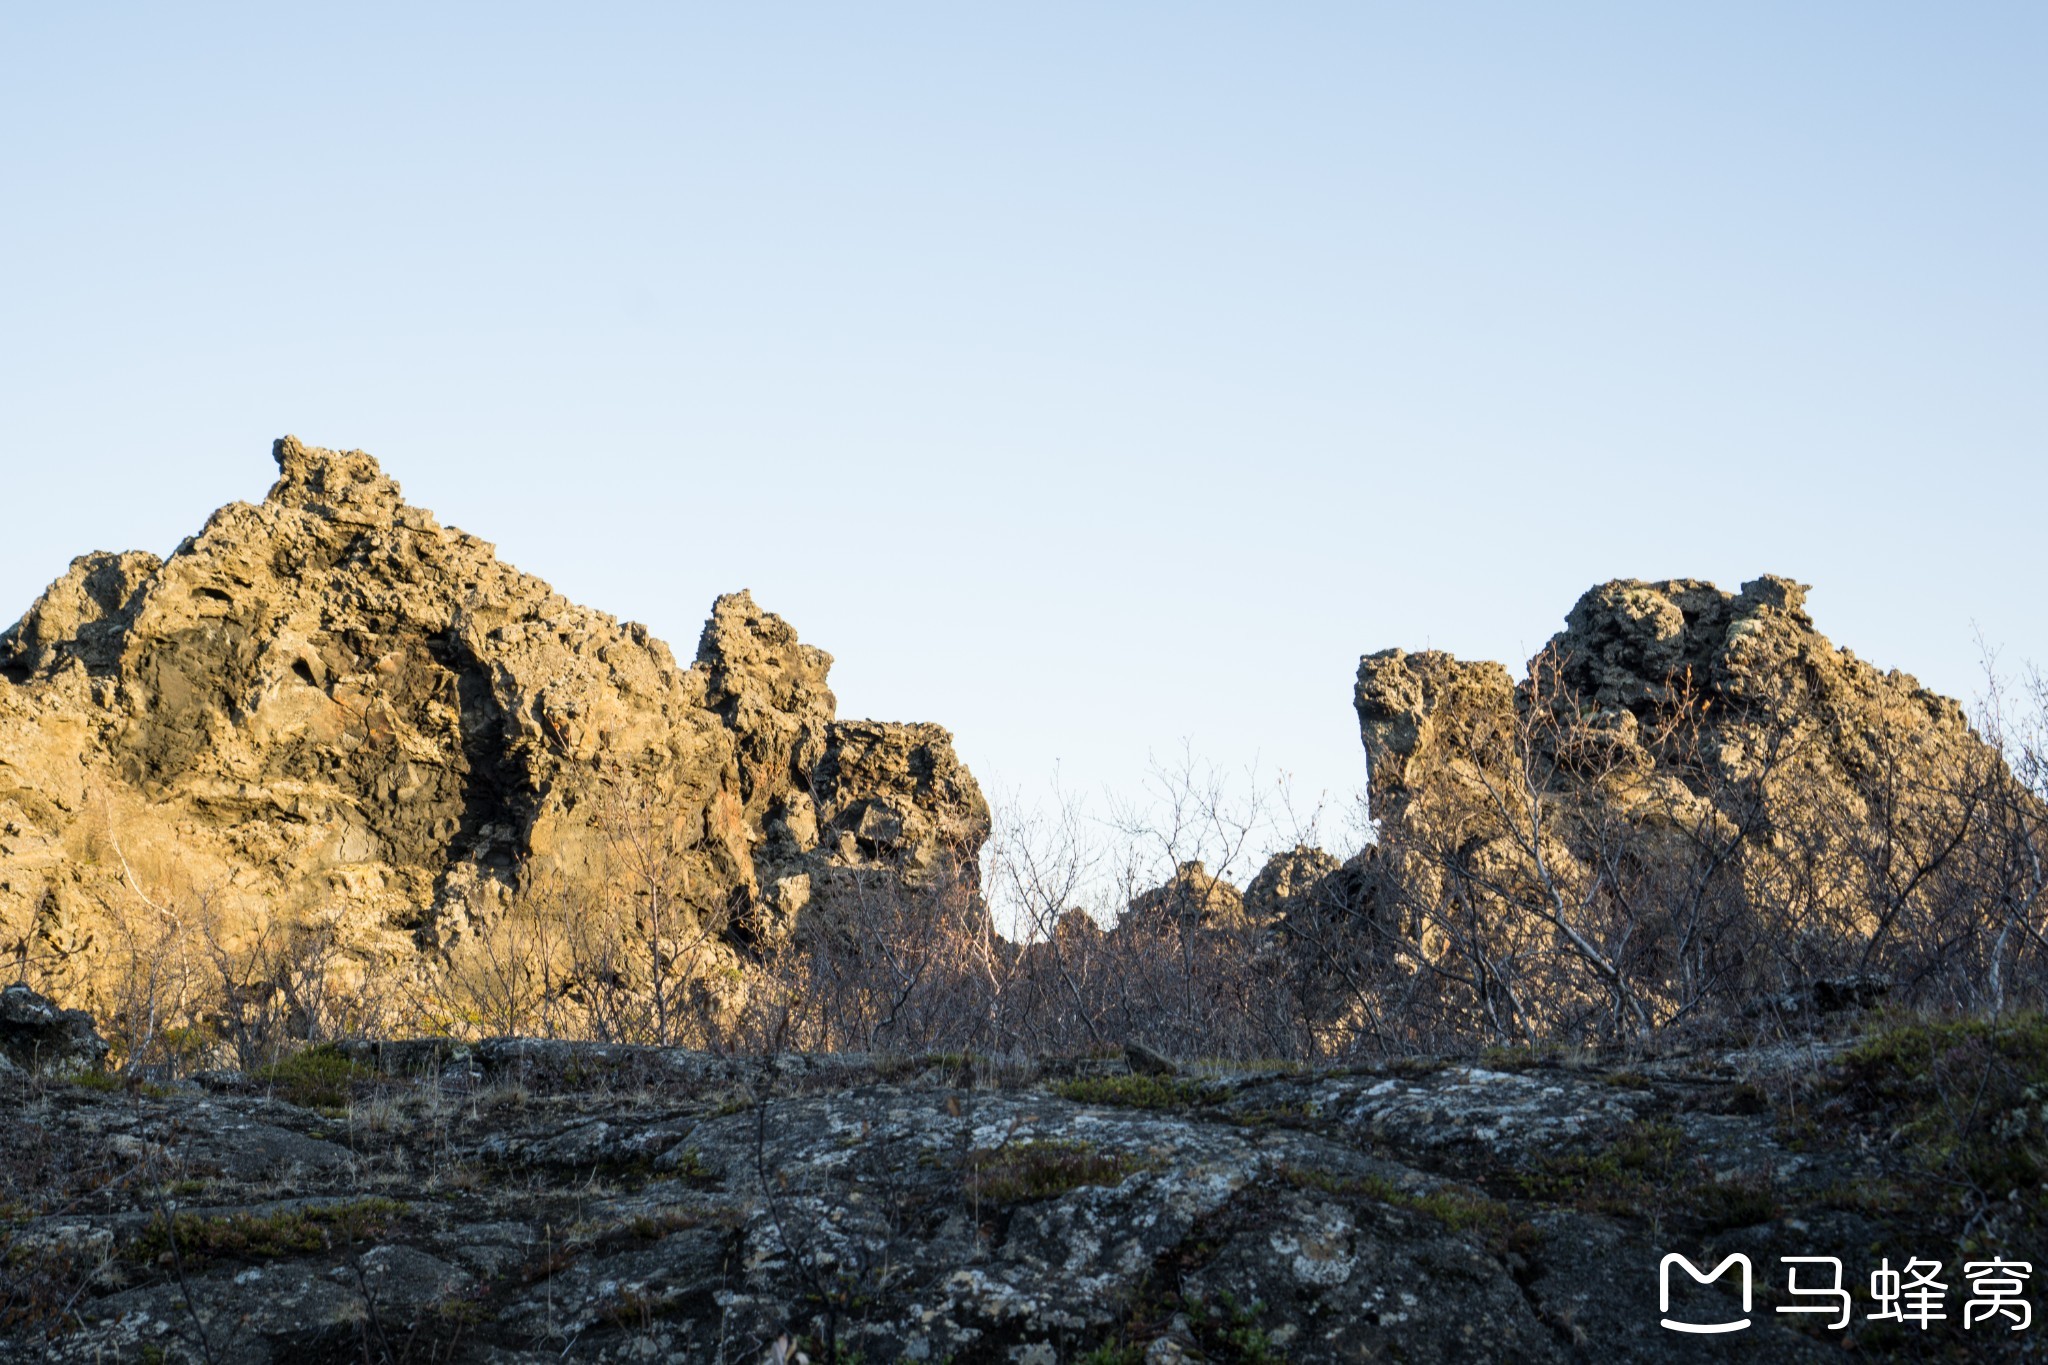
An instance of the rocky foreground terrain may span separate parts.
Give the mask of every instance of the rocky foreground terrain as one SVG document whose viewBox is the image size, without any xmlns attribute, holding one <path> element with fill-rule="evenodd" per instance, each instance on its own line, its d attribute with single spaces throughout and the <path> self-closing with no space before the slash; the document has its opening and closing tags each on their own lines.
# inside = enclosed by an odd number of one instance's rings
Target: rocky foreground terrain
<svg viewBox="0 0 2048 1365">
<path fill-rule="evenodd" d="M 0 1127 L 0 1359 L 71 1361 L 712 1361 L 811 1360 L 1029 1362 L 1824 1359 L 1973 1359 L 2025 1355 L 2048 1326 L 2012 1331 L 2012 1313 L 1964 1328 L 1966 1260 L 2037 1259 L 2047 1034 L 2038 1023 L 1895 1028 L 1861 1040 L 1718 1049 L 1618 1063 L 1524 1051 L 1333 1070 L 1172 1066 L 1149 1052 L 1051 1063 L 955 1056 L 721 1058 L 693 1051 L 515 1040 L 334 1045 L 256 1075 L 222 1071 L 164 1084 L 25 1069 L 92 1065 L 90 1027 L 8 991 L 6 1123 Z M 1682 1336 L 1659 1325 L 1658 1262 L 1675 1250 L 1705 1269 L 1740 1251 L 1757 1269 L 1751 1326 L 1721 1338 Z M 1869 1271 L 1918 1257 L 1941 1261 L 1946 1318 L 1928 1327 L 1870 1320 Z M 1790 1315 L 1783 1256 L 1838 1256 L 1856 1303 L 1846 1331 L 1827 1314 Z M 1679 1279 L 1671 1314 L 1698 1323 L 1742 1318 L 1738 1295 Z"/>
</svg>

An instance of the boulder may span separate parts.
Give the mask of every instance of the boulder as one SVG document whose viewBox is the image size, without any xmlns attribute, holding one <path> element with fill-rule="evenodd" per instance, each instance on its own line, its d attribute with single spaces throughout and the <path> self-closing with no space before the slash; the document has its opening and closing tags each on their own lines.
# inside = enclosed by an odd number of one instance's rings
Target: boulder
<svg viewBox="0 0 2048 1365">
<path fill-rule="evenodd" d="M 71 1074 L 102 1069 L 110 1047 L 98 1032 L 91 1016 L 82 1010 L 65 1010 L 18 982 L 0 991 L 0 1061 L 29 1073 Z"/>
</svg>

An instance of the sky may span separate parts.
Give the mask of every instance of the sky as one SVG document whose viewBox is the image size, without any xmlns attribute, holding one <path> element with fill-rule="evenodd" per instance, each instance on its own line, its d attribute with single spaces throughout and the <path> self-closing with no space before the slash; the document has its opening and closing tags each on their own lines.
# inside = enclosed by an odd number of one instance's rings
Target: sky
<svg viewBox="0 0 2048 1365">
<path fill-rule="evenodd" d="M 2035 4 L 1204 4 L 7 6 L 0 24 L 0 616 L 11 619 L 80 552 L 172 548 L 221 503 L 264 495 L 275 436 L 372 452 L 415 500 L 577 600 L 647 624 L 687 659 L 713 596 L 743 586 L 833 655 L 842 715 L 939 721 L 999 799 L 1130 794 L 1181 755 L 1343 808 L 1366 778 L 1349 696 L 1359 654 L 1394 645 L 1524 662 L 1587 587 L 1612 577 L 1799 578 L 1821 630 L 1865 657 L 1966 699 L 1982 689 L 1981 641 L 2008 667 L 2048 662 L 2048 251 L 2048 8 Z"/>
</svg>

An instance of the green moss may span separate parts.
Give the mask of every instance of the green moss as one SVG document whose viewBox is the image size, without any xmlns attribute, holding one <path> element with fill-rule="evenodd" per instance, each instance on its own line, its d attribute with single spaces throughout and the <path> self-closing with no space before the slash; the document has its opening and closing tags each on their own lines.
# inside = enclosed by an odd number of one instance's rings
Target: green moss
<svg viewBox="0 0 2048 1365">
<path fill-rule="evenodd" d="M 1448 1060 L 1440 1057 L 1419 1056 L 1394 1058 L 1378 1066 L 1365 1068 L 1369 1073 L 1414 1078 L 1426 1077 L 1444 1071 L 1450 1064 Z"/>
<path fill-rule="evenodd" d="M 1219 1092 L 1212 1087 L 1184 1078 L 1140 1075 L 1080 1078 L 1056 1082 L 1051 1088 L 1056 1095 L 1077 1103 L 1160 1110 L 1194 1107 L 1220 1098 Z"/>
<path fill-rule="evenodd" d="M 1837 1101 L 1877 1121 L 1899 1141 L 1916 1164 L 1982 1196 L 2005 1199 L 2012 1193 L 2039 1213 L 2043 1183 L 2048 1181 L 2048 1020 L 2036 1013 L 1995 1020 L 1908 1020 L 1889 1023 L 1845 1053 L 1833 1088 Z"/>
<path fill-rule="evenodd" d="M 155 1218 L 121 1253 L 123 1259 L 142 1265 L 171 1261 L 173 1245 L 185 1265 L 221 1258 L 258 1259 L 321 1251 L 338 1243 L 358 1242 L 383 1237 L 392 1223 L 410 1211 L 404 1203 L 380 1198 L 368 1198 L 341 1204 L 282 1210 L 265 1216 L 240 1212 L 214 1216 L 183 1212 Z"/>
<path fill-rule="evenodd" d="M 672 1209 L 653 1214 L 641 1214 L 630 1220 L 627 1229 L 635 1239 L 645 1242 L 657 1241 L 673 1232 L 696 1227 L 702 1221 L 692 1210 Z"/>
<path fill-rule="evenodd" d="M 1757 1177 L 1737 1177 L 1732 1179 L 1700 1181 L 1688 1187 L 1691 1210 L 1705 1223 L 1708 1233 L 1772 1222 L 1783 1212 L 1775 1188 L 1768 1179 Z"/>
<path fill-rule="evenodd" d="M 64 1078 L 66 1082 L 76 1087 L 103 1093 L 109 1093 L 119 1091 L 125 1088 L 125 1083 L 121 1075 L 100 1071 L 81 1071 L 69 1075 Z"/>
<path fill-rule="evenodd" d="M 1597 1082 L 1618 1088 L 1637 1089 L 1650 1089 L 1652 1084 L 1650 1078 L 1641 1072 L 1630 1069 L 1622 1069 L 1617 1071 L 1596 1073 L 1593 1077 Z"/>
<path fill-rule="evenodd" d="M 1698 1221 L 1708 1233 L 1775 1220 L 1782 1212 L 1777 1189 L 1766 1174 L 1709 1178 L 1698 1163 L 1684 1159 L 1685 1132 L 1674 1124 L 1642 1120 L 1625 1127 L 1608 1145 L 1591 1152 L 1548 1157 L 1516 1177 L 1523 1192 L 1531 1198 L 1618 1217 L 1675 1216 Z"/>
<path fill-rule="evenodd" d="M 1258 1320 L 1265 1306 L 1257 1301 L 1243 1306 L 1227 1291 L 1223 1291 L 1213 1303 L 1195 1299 L 1188 1302 L 1190 1328 L 1206 1355 L 1213 1360 L 1237 1362 L 1241 1365 L 1285 1365 L 1285 1357 L 1274 1347 Z"/>
<path fill-rule="evenodd" d="M 704 1164 L 700 1152 L 695 1148 L 688 1148 L 678 1155 L 671 1170 L 675 1177 L 695 1183 L 708 1183 L 717 1181 L 717 1174 Z"/>
<path fill-rule="evenodd" d="M 1519 1072 L 1537 1067 L 1552 1059 L 1554 1054 L 1548 1050 L 1529 1046 L 1511 1046 L 1489 1045 L 1482 1048 L 1477 1059 L 1479 1067 L 1487 1070 L 1505 1072 Z"/>
<path fill-rule="evenodd" d="M 443 1322 L 461 1328 L 473 1327 L 489 1321 L 492 1315 L 489 1304 L 483 1299 L 488 1292 L 488 1287 L 480 1286 L 469 1291 L 446 1298 L 434 1304 L 431 1312 Z"/>
<path fill-rule="evenodd" d="M 1142 1365 L 1146 1353 L 1139 1346 L 1117 1343 L 1106 1343 L 1078 1358 L 1077 1365 Z"/>
<path fill-rule="evenodd" d="M 1506 1204 L 1479 1193 L 1454 1186 L 1443 1186 L 1426 1193 L 1407 1189 L 1380 1175 L 1345 1176 L 1312 1168 L 1282 1166 L 1277 1175 L 1293 1187 L 1343 1197 L 1364 1198 L 1431 1217 L 1455 1233 L 1475 1232 L 1491 1246 L 1503 1247 L 1526 1240 L 1525 1227 Z"/>
<path fill-rule="evenodd" d="M 1596 1152 L 1547 1157 L 1516 1178 L 1524 1193 L 1543 1202 L 1565 1203 L 1591 1211 L 1628 1217 L 1663 1203 L 1678 1178 L 1679 1156 L 1684 1140 L 1683 1131 L 1671 1123 L 1639 1122 L 1628 1125 L 1611 1143 Z"/>
<path fill-rule="evenodd" d="M 353 1062 L 330 1044 L 305 1049 L 253 1073 L 253 1079 L 273 1087 L 287 1101 L 305 1108 L 330 1111 L 344 1110 L 352 1100 L 354 1084 L 373 1078 L 376 1071 Z"/>
<path fill-rule="evenodd" d="M 1297 1103 L 1279 1104 L 1249 1108 L 1225 1114 L 1224 1120 L 1239 1127 L 1266 1127 L 1270 1126 L 1303 1127 L 1311 1125 L 1321 1118 L 1320 1112 L 1314 1100 L 1305 1100 Z"/>
<path fill-rule="evenodd" d="M 594 1249 L 608 1251 L 633 1248 L 658 1242 L 673 1233 L 704 1226 L 707 1220 L 701 1211 L 680 1207 L 666 1207 L 645 1212 L 612 1222 L 579 1225 L 570 1229 L 563 1242 L 570 1252 L 578 1254 Z"/>
<path fill-rule="evenodd" d="M 966 1187 L 971 1198 L 1000 1205 L 1054 1197 L 1083 1186 L 1112 1186 L 1149 1165 L 1122 1154 L 1104 1153 L 1086 1143 L 1043 1139 L 969 1153 L 966 1162 Z"/>
</svg>

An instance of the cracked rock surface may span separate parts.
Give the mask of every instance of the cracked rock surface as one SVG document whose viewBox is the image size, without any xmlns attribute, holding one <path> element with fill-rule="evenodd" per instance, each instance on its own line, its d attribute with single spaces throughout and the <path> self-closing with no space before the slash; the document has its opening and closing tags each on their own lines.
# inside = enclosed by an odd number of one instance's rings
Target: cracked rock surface
<svg viewBox="0 0 2048 1365">
<path fill-rule="evenodd" d="M 733 1059 L 677 1050 L 506 1041 L 353 1046 L 263 1080 L 224 1072 L 164 1087 L 12 1077 L 4 1141 L 6 1290 L 0 1301 L 0 1360 L 761 1361 L 784 1336 L 814 1359 L 885 1361 L 1822 1360 L 1854 1337 L 1777 1317 L 1776 1256 L 1826 1254 L 1933 1254 L 1957 1232 L 1911 1207 L 1842 1193 L 1892 1188 L 1904 1176 L 1883 1142 L 1791 1121 L 1835 1063 L 1828 1047 L 1678 1056 L 1622 1068 L 1523 1058 L 1405 1063 L 1343 1071 L 1247 1070 L 1135 1075 L 1122 1058 L 1032 1063 L 954 1057 Z M 1704 1265 L 1740 1250 L 1760 1268 L 1752 1327 L 1716 1341 L 1675 1336 L 1658 1325 L 1657 1262 L 1674 1250 Z M 1681 1311 L 1734 1317 L 1735 1297 L 1720 1286 L 1684 1290 Z M 1914 1359 L 1921 1342 L 1865 1335 L 1864 1355 Z M 2023 1345 L 1948 1331 L 1942 1350 Z"/>
</svg>

